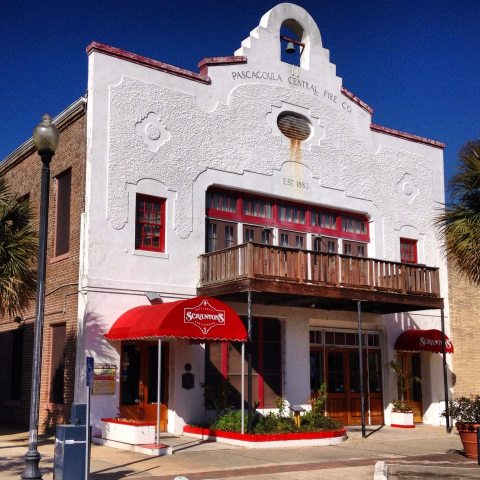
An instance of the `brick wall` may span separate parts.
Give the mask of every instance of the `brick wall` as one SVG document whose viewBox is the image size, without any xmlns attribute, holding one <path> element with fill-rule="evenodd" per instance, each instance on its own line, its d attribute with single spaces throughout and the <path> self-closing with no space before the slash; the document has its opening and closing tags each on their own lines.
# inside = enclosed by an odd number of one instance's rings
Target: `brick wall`
<svg viewBox="0 0 480 480">
<path fill-rule="evenodd" d="M 51 163 L 50 199 L 46 280 L 46 290 L 41 379 L 39 428 L 41 432 L 52 427 L 57 423 L 68 419 L 74 392 L 75 350 L 76 344 L 80 235 L 80 225 L 81 215 L 84 211 L 86 138 L 86 124 L 85 105 L 65 118 L 60 126 L 60 141 L 58 149 Z M 25 329 L 21 397 L 18 401 L 10 401 L 10 392 L 11 376 L 8 367 L 0 370 L 0 423 L 24 427 L 28 426 L 31 386 L 31 372 L 33 348 L 33 325 L 35 314 L 35 305 L 34 301 L 22 315 L 23 321 L 20 325 L 11 318 L 0 318 L 0 363 L 6 367 L 11 364 L 12 330 L 19 328 Z M 25 151 L 23 155 L 13 161 L 6 159 L 7 166 L 0 164 L 0 175 L 5 176 L 15 192 L 21 195 L 29 194 L 29 200 L 35 216 L 34 222 L 38 224 L 41 164 L 38 154 L 31 148 Z M 56 187 L 55 177 L 68 168 L 72 168 L 70 223 L 70 246 L 68 254 L 55 258 L 54 245 L 55 235 Z M 66 338 L 64 384 L 64 404 L 50 404 L 51 352 L 52 325 L 66 324 Z"/>
<path fill-rule="evenodd" d="M 451 338 L 454 346 L 453 363 L 453 368 L 455 376 L 454 396 L 467 395 L 471 393 L 480 394 L 480 376 L 478 370 L 480 363 L 480 288 L 473 285 L 450 264 L 449 269 L 449 291 L 451 330 Z"/>
</svg>

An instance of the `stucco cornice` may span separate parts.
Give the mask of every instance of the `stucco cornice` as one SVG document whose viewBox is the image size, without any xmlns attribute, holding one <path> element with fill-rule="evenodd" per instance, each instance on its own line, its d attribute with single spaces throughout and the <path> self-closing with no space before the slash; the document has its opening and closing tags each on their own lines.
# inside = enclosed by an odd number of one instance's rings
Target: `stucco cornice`
<svg viewBox="0 0 480 480">
<path fill-rule="evenodd" d="M 443 149 L 445 148 L 445 144 L 441 142 L 412 134 L 389 128 L 371 123 L 370 125 L 370 129 L 375 132 L 381 133 L 398 137 L 411 141 L 426 144 L 438 148 Z"/>
<path fill-rule="evenodd" d="M 97 52 L 129 62 L 138 64 L 150 68 L 187 79 L 209 85 L 211 82 L 208 77 L 201 74 L 184 69 L 162 62 L 130 52 L 97 42 L 92 42 L 87 46 L 86 51 L 87 55 L 89 55 L 93 52 Z"/>
</svg>

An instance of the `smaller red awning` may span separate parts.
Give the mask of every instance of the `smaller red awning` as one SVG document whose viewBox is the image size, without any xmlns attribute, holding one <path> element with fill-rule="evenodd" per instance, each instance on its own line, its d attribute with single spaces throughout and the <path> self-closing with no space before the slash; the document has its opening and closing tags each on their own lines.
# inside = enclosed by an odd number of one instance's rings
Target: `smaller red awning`
<svg viewBox="0 0 480 480">
<path fill-rule="evenodd" d="M 207 297 L 196 297 L 191 299 L 152 305 L 135 307 L 122 314 L 114 323 L 105 337 L 110 340 L 127 340 L 146 339 L 179 338 L 212 341 L 238 341 L 243 342 L 247 341 L 247 333 L 245 325 L 233 309 L 221 301 Z"/>
<path fill-rule="evenodd" d="M 399 336 L 395 344 L 395 350 L 404 351 L 427 351 L 437 353 L 442 353 L 442 332 L 435 329 L 429 330 L 407 330 Z M 445 334 L 445 339 L 446 353 L 454 353 L 454 348 L 450 339 Z"/>
</svg>

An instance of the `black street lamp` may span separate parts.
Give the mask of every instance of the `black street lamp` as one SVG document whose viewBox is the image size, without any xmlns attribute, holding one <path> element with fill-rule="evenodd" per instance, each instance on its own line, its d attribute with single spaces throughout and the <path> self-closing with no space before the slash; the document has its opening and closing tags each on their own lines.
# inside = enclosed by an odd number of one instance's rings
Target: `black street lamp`
<svg viewBox="0 0 480 480">
<path fill-rule="evenodd" d="M 28 450 L 25 455 L 25 469 L 21 477 L 23 479 L 42 479 L 39 469 L 40 454 L 37 449 L 41 370 L 45 294 L 45 282 L 47 247 L 49 197 L 50 163 L 59 142 L 59 131 L 52 123 L 51 115 L 44 114 L 41 123 L 34 128 L 33 139 L 34 143 L 42 162 L 40 202 L 39 237 L 39 245 L 36 302 L 36 312 L 34 330 L 34 340 L 32 374 L 31 396 L 29 426 L 29 443 Z"/>
</svg>

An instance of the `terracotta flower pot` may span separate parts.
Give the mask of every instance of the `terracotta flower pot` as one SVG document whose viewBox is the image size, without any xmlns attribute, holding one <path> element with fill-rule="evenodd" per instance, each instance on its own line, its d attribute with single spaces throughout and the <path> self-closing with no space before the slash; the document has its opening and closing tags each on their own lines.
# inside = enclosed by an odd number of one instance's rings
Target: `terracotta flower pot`
<svg viewBox="0 0 480 480">
<path fill-rule="evenodd" d="M 478 460 L 477 439 L 477 430 L 480 426 L 480 424 L 465 423 L 457 422 L 456 427 L 459 433 L 462 442 L 466 457 L 471 459 Z"/>
</svg>

